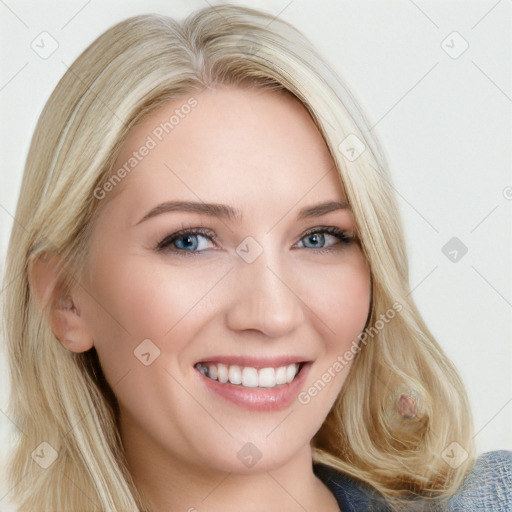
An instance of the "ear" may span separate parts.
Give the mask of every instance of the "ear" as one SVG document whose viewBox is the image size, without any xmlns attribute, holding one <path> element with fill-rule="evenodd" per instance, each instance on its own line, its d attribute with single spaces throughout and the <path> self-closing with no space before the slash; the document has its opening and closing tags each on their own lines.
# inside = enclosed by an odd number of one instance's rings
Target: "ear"
<svg viewBox="0 0 512 512">
<path fill-rule="evenodd" d="M 65 290 L 62 284 L 62 271 L 60 257 L 51 253 L 45 252 L 30 261 L 28 269 L 28 276 L 31 293 L 41 310 L 45 313 L 50 326 L 54 334 L 65 348 L 73 352 L 85 352 L 94 346 L 93 338 L 87 324 L 81 316 L 74 299 L 74 290 Z"/>
</svg>

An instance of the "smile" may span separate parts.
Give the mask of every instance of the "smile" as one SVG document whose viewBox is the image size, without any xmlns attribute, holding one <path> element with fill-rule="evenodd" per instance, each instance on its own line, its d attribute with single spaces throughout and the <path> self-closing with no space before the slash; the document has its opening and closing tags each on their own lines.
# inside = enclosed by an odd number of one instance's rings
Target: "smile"
<svg viewBox="0 0 512 512">
<path fill-rule="evenodd" d="M 219 363 L 197 363 L 194 367 L 206 377 L 224 384 L 228 383 L 248 388 L 272 388 L 282 385 L 289 384 L 295 379 L 301 368 L 300 364 L 294 363 L 283 366 L 275 367 L 269 367 L 257 369 L 249 366 L 230 365 Z"/>
</svg>

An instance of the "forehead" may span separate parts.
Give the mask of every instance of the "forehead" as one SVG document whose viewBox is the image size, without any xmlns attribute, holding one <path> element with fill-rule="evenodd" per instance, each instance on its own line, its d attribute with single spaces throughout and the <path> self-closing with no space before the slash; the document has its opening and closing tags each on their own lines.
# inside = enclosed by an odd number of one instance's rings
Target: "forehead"
<svg viewBox="0 0 512 512">
<path fill-rule="evenodd" d="M 134 211 L 162 200 L 182 199 L 227 202 L 241 209 L 252 208 L 273 202 L 287 209 L 299 201 L 313 202 L 326 199 L 341 200 L 344 196 L 334 162 L 320 133 L 304 106 L 293 96 L 263 89 L 221 88 L 192 93 L 165 104 L 134 127 L 123 144 L 114 167 L 114 174 L 120 169 L 124 169 L 123 178 L 115 187 L 112 201 L 129 201 Z"/>
</svg>

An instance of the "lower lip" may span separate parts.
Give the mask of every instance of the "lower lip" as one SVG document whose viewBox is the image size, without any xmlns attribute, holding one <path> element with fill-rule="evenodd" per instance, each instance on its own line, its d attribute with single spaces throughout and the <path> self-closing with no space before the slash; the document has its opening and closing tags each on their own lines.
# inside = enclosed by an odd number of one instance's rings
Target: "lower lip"
<svg viewBox="0 0 512 512">
<path fill-rule="evenodd" d="M 265 412 L 282 410 L 288 408 L 293 402 L 297 396 L 306 378 L 311 365 L 310 363 L 305 363 L 302 367 L 300 371 L 291 383 L 278 386 L 274 388 L 249 388 L 229 383 L 220 383 L 219 381 L 208 378 L 198 371 L 198 374 L 208 389 L 223 398 L 243 408 L 253 411 L 258 411 Z"/>
</svg>

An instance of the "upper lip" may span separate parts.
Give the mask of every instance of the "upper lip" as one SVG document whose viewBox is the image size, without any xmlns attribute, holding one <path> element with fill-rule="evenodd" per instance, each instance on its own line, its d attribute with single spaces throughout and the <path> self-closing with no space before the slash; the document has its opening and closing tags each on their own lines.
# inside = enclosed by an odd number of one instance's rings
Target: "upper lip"
<svg viewBox="0 0 512 512">
<path fill-rule="evenodd" d="M 251 367 L 256 369 L 269 368 L 276 368 L 296 363 L 297 364 L 304 363 L 309 361 L 308 357 L 286 355 L 288 356 L 264 357 L 258 358 L 251 356 L 219 356 L 207 357 L 196 362 L 196 364 L 200 363 L 205 364 L 223 364 L 227 366 L 237 365 L 243 367 Z"/>
</svg>

